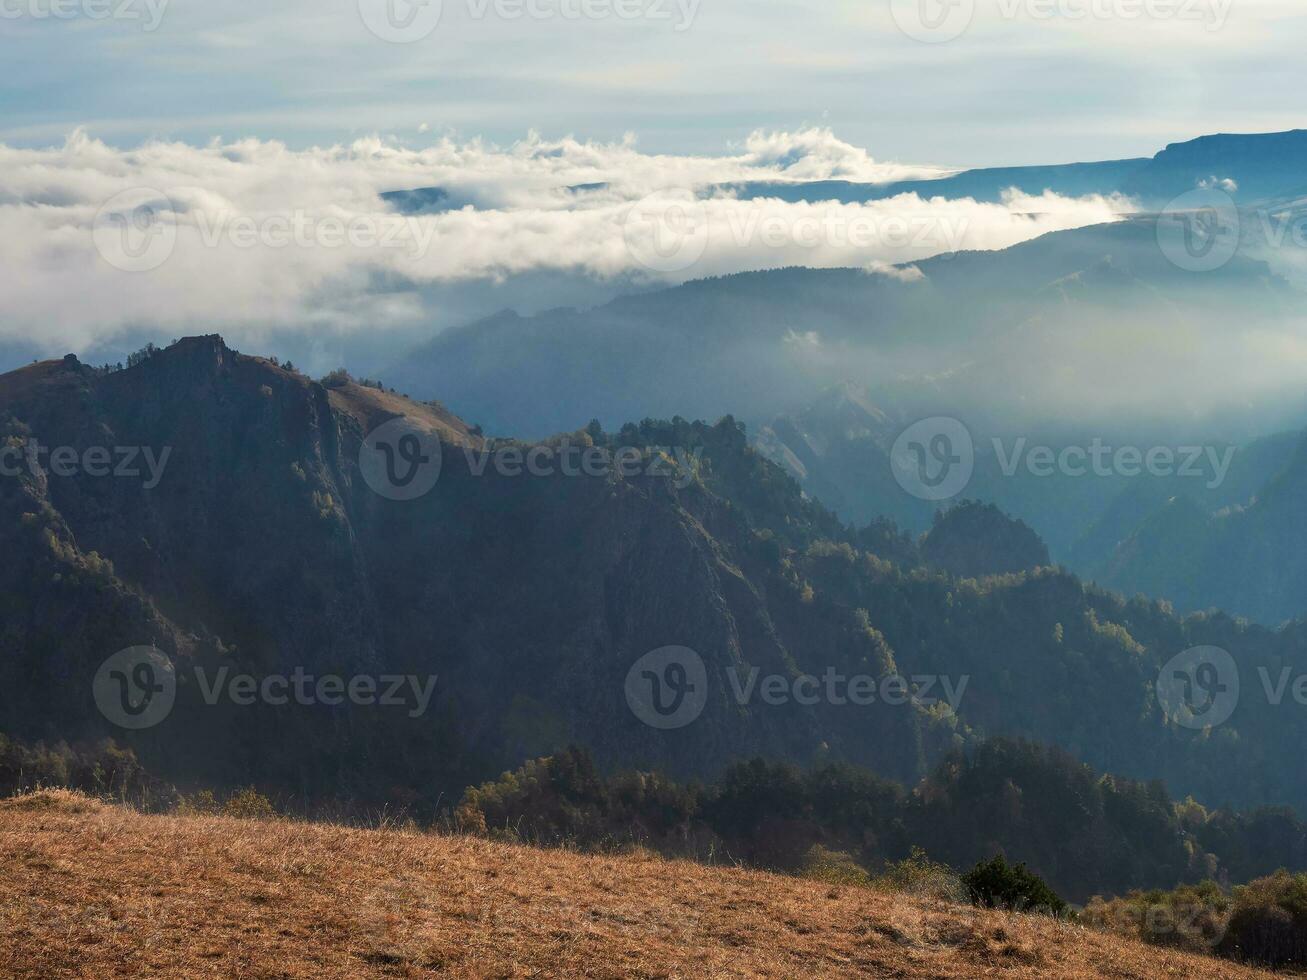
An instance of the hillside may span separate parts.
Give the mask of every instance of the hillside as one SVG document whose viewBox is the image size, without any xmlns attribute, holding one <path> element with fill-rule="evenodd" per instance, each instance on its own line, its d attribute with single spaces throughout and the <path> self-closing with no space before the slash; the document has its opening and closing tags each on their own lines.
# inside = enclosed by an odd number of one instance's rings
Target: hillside
<svg viewBox="0 0 1307 980">
<path fill-rule="evenodd" d="M 953 413 L 978 429 L 997 420 L 1013 424 L 1086 423 L 1090 412 L 1120 421 L 1137 413 L 1138 386 L 1158 364 L 1174 364 L 1176 337 L 1193 345 L 1223 337 L 1230 321 L 1275 333 L 1297 309 L 1296 293 L 1255 254 L 1244 252 L 1220 269 L 1198 277 L 1171 263 L 1159 247 L 1156 217 L 1142 216 L 1042 236 L 1003 250 L 948 253 L 915 263 L 916 274 L 880 275 L 857 269 L 780 269 L 691 281 L 669 289 L 623 297 L 591 310 L 559 309 L 525 317 L 509 311 L 443 333 L 382 372 L 387 382 L 422 397 L 437 397 L 493 433 L 541 435 L 582 425 L 593 416 L 608 425 L 645 417 L 717 417 L 728 412 L 756 422 L 801 409 L 831 386 L 847 382 L 875 387 L 913 378 L 892 407 L 914 418 Z M 1113 386 L 1120 400 L 1079 397 L 1085 379 Z M 951 378 L 942 391 L 920 390 L 915 378 Z"/>
<path fill-rule="evenodd" d="M 1302 617 L 1307 606 L 1307 550 L 1301 513 L 1307 494 L 1307 441 L 1301 441 L 1285 453 L 1282 469 L 1262 487 L 1246 506 L 1210 513 L 1186 497 L 1176 497 L 1150 513 L 1104 562 L 1096 577 L 1107 586 L 1127 592 L 1140 591 L 1168 599 L 1183 611 L 1215 606 L 1271 624 Z"/>
<path fill-rule="evenodd" d="M 1216 441 L 1209 452 L 1229 455 L 1223 478 L 1214 482 L 1210 455 L 1201 462 L 1201 479 L 1169 473 L 1129 475 L 1112 473 L 1087 479 L 1071 475 L 1034 476 L 1025 466 L 1005 472 L 1003 452 L 1014 458 L 1020 437 L 1000 440 L 1002 453 L 984 439 L 976 439 L 973 474 L 961 496 L 985 500 L 1029 524 L 1047 542 L 1054 561 L 1119 592 L 1167 599 L 1184 612 L 1218 608 L 1272 625 L 1301 614 L 1306 607 L 1301 571 L 1295 563 L 1302 550 L 1291 534 L 1293 504 L 1300 499 L 1302 430 L 1243 441 Z M 871 391 L 845 384 L 828 390 L 802 411 L 775 418 L 757 432 L 755 447 L 797 479 L 808 493 L 857 525 L 886 516 L 913 533 L 929 530 L 940 503 L 912 496 L 895 479 L 896 473 L 915 472 L 915 458 L 891 453 L 897 437 L 918 413 L 905 412 L 898 406 L 920 394 L 891 387 Z M 1175 500 L 1195 512 L 1192 524 L 1164 536 L 1162 519 Z M 1177 549 L 1193 550 L 1201 547 L 1209 553 L 1199 562 L 1174 562 Z M 1090 441 L 1069 433 L 1052 443 L 1058 451 Z M 1121 434 L 1120 445 L 1137 444 L 1142 440 Z M 930 388 L 938 397 L 942 384 Z"/>
<path fill-rule="evenodd" d="M 845 761 L 911 786 L 949 753 L 1004 734 L 1062 747 L 1103 773 L 1165 782 L 1172 793 L 1214 806 L 1307 805 L 1307 780 L 1292 761 L 1307 728 L 1304 712 L 1268 710 L 1257 679 L 1307 664 L 1307 628 L 1271 631 L 1218 615 L 1180 619 L 1160 603 L 1105 594 L 1054 568 L 974 580 L 932 568 L 884 527 L 855 531 L 803 496 L 798 484 L 752 449 L 737 422 L 647 421 L 609 433 L 594 425 L 541 445 L 585 447 L 611 463 L 600 474 L 502 472 L 477 460 L 483 437 L 444 410 L 356 384 L 318 383 L 205 336 L 185 340 L 125 370 L 105 373 L 65 358 L 0 378 L 0 432 L 8 443 L 71 447 L 83 458 L 97 447 L 147 447 L 169 463 L 153 480 L 21 472 L 0 484 L 0 686 L 16 695 L 0 704 L 0 734 L 26 745 L 94 747 L 107 737 L 133 752 L 150 775 L 185 790 L 254 784 L 274 795 L 435 808 L 437 800 L 572 744 L 591 748 L 601 769 L 629 767 L 713 779 L 734 762 L 758 756 L 805 765 Z M 1198 645 L 1228 649 L 1243 675 L 1245 696 L 1212 736 L 1169 720 L 1154 690 L 1163 664 Z M 416 500 L 393 500 L 369 486 L 362 448 L 371 426 L 400 412 L 444 447 L 437 483 Z M 179 677 L 171 713 L 140 730 L 116 724 L 94 697 L 94 681 L 111 655 L 153 646 Z M 642 657 L 675 648 L 697 653 L 705 673 L 698 713 L 681 728 L 652 726 L 635 711 L 627 679 Z M 298 671 L 317 678 L 408 678 L 414 698 L 395 706 L 241 696 L 218 678 L 280 684 Z M 840 694 L 810 699 L 800 686 L 829 675 L 892 686 L 870 707 Z M 634 453 L 638 472 L 622 473 L 610 461 Z M 954 535 L 948 552 L 965 555 L 967 542 Z M 923 698 L 895 697 L 900 682 Z"/>
<path fill-rule="evenodd" d="M 23 978 L 180 976 L 197 977 L 402 977 L 406 976 L 687 977 L 897 976 L 904 979 L 979 977 L 1254 978 L 1270 974 L 1145 946 L 1041 917 L 1015 916 L 849 887 L 635 856 L 593 857 L 399 829 L 363 830 L 335 826 L 211 817 L 145 816 L 63 792 L 0 801 L 0 957 L 8 976 Z"/>
<path fill-rule="evenodd" d="M 27 695 L 0 706 L 0 733 L 29 741 L 123 739 L 159 777 L 212 786 L 248 779 L 313 795 L 432 800 L 572 742 L 601 747 L 606 763 L 638 763 L 711 773 L 731 758 L 756 753 L 807 758 L 827 742 L 905 779 L 952 740 L 950 731 L 924 736 L 925 713 L 912 707 L 851 727 L 798 704 L 741 713 L 727 698 L 725 681 L 692 732 L 657 733 L 639 722 L 620 695 L 627 672 L 640 656 L 673 643 L 699 650 L 717 678 L 736 665 L 792 674 L 794 663 L 863 665 L 879 675 L 892 668 L 888 653 L 851 610 L 817 613 L 772 551 L 841 532 L 840 525 L 750 452 L 733 422 L 630 432 L 641 461 L 638 473 L 515 475 L 475 468 L 481 439 L 441 409 L 354 384 L 326 387 L 207 337 L 188 339 L 124 371 L 102 374 L 73 360 L 49 362 L 0 378 L 0 435 L 17 443 L 34 437 L 44 446 L 137 446 L 172 452 L 157 482 L 26 473 L 0 481 L 0 546 L 11 559 L 0 572 L 0 682 Z M 175 710 L 155 728 L 131 733 L 106 723 L 92 699 L 91 680 L 105 657 L 139 645 L 154 645 L 187 677 L 195 671 L 348 676 L 390 674 L 437 679 L 428 712 L 350 710 L 350 706 L 204 703 L 202 685 L 178 683 Z M 418 500 L 391 500 L 372 490 L 360 465 L 362 440 L 376 425 L 402 415 L 443 445 L 439 482 Z M 655 475 L 650 445 L 703 452 L 700 478 Z M 752 525 L 778 529 L 770 546 L 755 535 Z"/>
</svg>

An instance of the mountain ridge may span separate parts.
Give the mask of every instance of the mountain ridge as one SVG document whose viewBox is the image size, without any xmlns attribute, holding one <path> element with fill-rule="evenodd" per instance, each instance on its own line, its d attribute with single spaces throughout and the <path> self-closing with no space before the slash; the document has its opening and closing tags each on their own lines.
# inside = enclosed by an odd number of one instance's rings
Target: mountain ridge
<svg viewBox="0 0 1307 980">
<path fill-rule="evenodd" d="M 125 371 L 106 374 L 66 360 L 0 383 L 5 439 L 85 448 L 105 443 L 174 448 L 165 475 L 151 490 L 132 480 L 25 473 L 0 480 L 0 544 L 11 558 L 0 571 L 0 682 L 26 696 L 0 706 L 0 731 L 20 739 L 119 740 L 161 777 L 218 786 L 251 780 L 346 798 L 431 800 L 573 742 L 593 747 L 601 766 L 633 765 L 704 776 L 754 754 L 803 764 L 838 758 L 911 783 L 947 752 L 1001 734 L 1062 746 L 1097 768 L 1133 778 L 1164 778 L 1178 793 L 1242 805 L 1307 802 L 1307 782 L 1282 779 L 1279 747 L 1294 742 L 1299 716 L 1240 705 L 1222 738 L 1206 739 L 1169 723 L 1154 690 L 1160 665 L 1187 648 L 1209 644 L 1231 649 L 1244 670 L 1307 662 L 1302 628 L 1271 631 L 1221 616 L 1178 618 L 1160 603 L 1111 595 L 1052 567 L 968 579 L 934 569 L 891 527 L 850 528 L 804 495 L 796 483 L 752 449 L 737 422 L 646 421 L 609 434 L 596 426 L 552 440 L 651 460 L 673 446 L 694 462 L 685 481 L 647 472 L 591 477 L 504 475 L 451 444 L 435 487 L 419 500 L 391 501 L 368 487 L 359 463 L 375 392 L 327 387 L 209 339 L 166 350 Z M 92 699 L 91 676 L 113 651 L 152 643 L 183 672 L 393 674 L 441 677 L 428 716 L 375 712 L 332 711 L 204 703 L 195 685 L 180 686 L 174 714 L 156 728 L 132 734 L 109 726 Z M 738 700 L 732 690 L 753 672 L 792 683 L 808 674 L 948 679 L 962 699 L 868 711 L 835 702 Z M 671 646 L 691 648 L 703 659 L 711 697 L 690 727 L 664 732 L 641 723 L 622 694 L 627 673 L 643 655 Z M 23 381 L 39 375 L 60 385 L 53 395 Z M 338 407 L 351 390 L 358 414 Z M 417 416 L 437 410 L 403 402 Z"/>
</svg>

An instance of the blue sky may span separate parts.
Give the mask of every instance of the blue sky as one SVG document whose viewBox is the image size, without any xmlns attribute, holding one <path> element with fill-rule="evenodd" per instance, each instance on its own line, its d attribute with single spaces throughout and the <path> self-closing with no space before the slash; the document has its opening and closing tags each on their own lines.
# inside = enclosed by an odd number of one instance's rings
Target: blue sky
<svg viewBox="0 0 1307 980">
<path fill-rule="evenodd" d="M 1149 156 L 1167 143 L 1217 131 L 1274 131 L 1304 126 L 1302 40 L 1307 37 L 1307 5 L 1297 0 L 618 0 L 398 0 L 0 0 L 0 268 L 0 350 L 19 344 L 23 358 L 88 350 L 112 359 L 148 340 L 219 331 L 241 349 L 287 352 L 315 373 L 410 348 L 437 332 L 510 307 L 525 314 L 556 306 L 590 306 L 632 290 L 732 272 L 800 265 L 912 277 L 919 259 L 963 249 L 1000 249 L 1051 231 L 1113 221 L 1134 205 L 1120 196 L 1068 198 L 1033 190 L 988 203 L 924 193 L 855 205 L 695 196 L 706 187 L 749 180 L 882 180 L 937 175 L 942 168 Z M 449 191 L 450 208 L 440 214 L 397 215 L 382 194 L 435 184 Z M 1298 371 L 1301 344 L 1272 360 Z M 795 349 L 821 340 L 799 324 Z"/>
<path fill-rule="evenodd" d="M 961 35 L 938 44 L 915 40 L 899 26 L 920 0 L 777 2 L 766 0 L 534 0 L 515 17 L 519 0 L 443 0 L 437 25 L 423 40 L 392 44 L 369 31 L 359 7 L 385 0 L 221 0 L 0 0 L 0 41 L 7 55 L 0 90 L 0 141 L 16 147 L 57 146 L 75 126 L 119 148 L 157 137 L 204 145 L 213 137 L 279 139 L 294 147 L 335 144 L 377 133 L 418 147 L 444 135 L 510 144 L 529 132 L 613 142 L 632 132 L 645 152 L 716 153 L 743 142 L 751 131 L 823 126 L 880 159 L 954 166 L 1055 162 L 1152 154 L 1166 142 L 1216 131 L 1268 131 L 1304 125 L 1301 94 L 1307 87 L 1300 45 L 1307 36 L 1307 5 L 1292 0 L 977 0 Z M 71 19 L 48 16 L 50 2 L 67 4 Z"/>
</svg>

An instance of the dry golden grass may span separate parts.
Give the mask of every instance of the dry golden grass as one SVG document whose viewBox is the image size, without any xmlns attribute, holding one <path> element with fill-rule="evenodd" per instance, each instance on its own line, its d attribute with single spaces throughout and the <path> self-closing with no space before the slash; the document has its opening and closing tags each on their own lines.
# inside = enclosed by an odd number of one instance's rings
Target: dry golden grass
<svg viewBox="0 0 1307 980">
<path fill-rule="evenodd" d="M 332 407 L 338 412 L 351 415 L 358 419 L 363 432 L 368 432 L 384 422 L 399 416 L 405 416 L 416 426 L 439 437 L 441 441 L 450 445 L 479 447 L 484 440 L 472 434 L 465 422 L 447 411 L 394 394 L 363 386 L 351 382 L 328 391 Z"/>
<path fill-rule="evenodd" d="M 758 873 L 665 861 L 648 855 L 595 857 L 399 830 L 373 831 L 293 822 L 146 816 L 58 791 L 0 802 L 0 975 L 8 977 L 407 977 L 738 977 L 859 976 L 913 978 L 1021 977 L 1220 978 L 1267 976 L 1219 961 L 1174 954 L 1046 919 L 1008 915 Z"/>
</svg>

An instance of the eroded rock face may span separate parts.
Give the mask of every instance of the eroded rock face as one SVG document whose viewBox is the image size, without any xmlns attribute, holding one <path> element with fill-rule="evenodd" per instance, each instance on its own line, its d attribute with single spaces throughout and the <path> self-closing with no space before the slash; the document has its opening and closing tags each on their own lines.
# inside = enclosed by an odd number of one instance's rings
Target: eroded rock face
<svg viewBox="0 0 1307 980">
<path fill-rule="evenodd" d="M 349 382 L 327 388 L 207 337 L 186 340 L 125 371 L 103 374 L 71 360 L 43 363 L 0 379 L 0 413 L 12 442 L 73 449 L 79 462 L 98 446 L 120 457 L 135 448 L 140 477 L 27 472 L 0 480 L 0 545 L 4 551 L 3 685 L 23 695 L 5 704 L 0 730 L 28 738 L 86 738 L 107 734 L 129 743 L 163 776 L 201 782 L 271 781 L 302 790 L 384 797 L 393 788 L 446 793 L 573 741 L 591 746 L 602 761 L 708 774 L 749 753 L 806 759 L 842 744 L 850 755 L 909 778 L 918 771 L 920 713 L 910 709 L 855 728 L 822 720 L 822 706 L 738 704 L 726 672 L 794 675 L 801 664 L 861 664 L 882 673 L 890 661 L 854 616 L 821 614 L 744 516 L 775 504 L 747 469 L 759 466 L 734 425 L 690 427 L 716 483 L 743 488 L 737 505 L 695 482 L 657 474 L 510 476 L 479 465 L 485 442 L 449 412 Z M 351 706 L 205 703 L 205 691 L 225 667 L 231 675 L 436 675 L 435 695 L 424 714 Z M 98 665 L 117 649 L 154 644 L 177 664 L 177 706 L 162 724 L 140 733 L 119 732 L 97 712 L 90 686 Z M 690 647 L 705 661 L 709 689 L 701 716 L 683 731 L 660 731 L 639 722 L 623 696 L 627 669 L 645 653 L 670 644 Z M 405 415 L 442 443 L 440 480 L 420 499 L 397 502 L 373 491 L 359 470 L 360 448 L 369 430 Z M 786 484 L 779 506 L 809 506 Z"/>
<path fill-rule="evenodd" d="M 602 767 L 661 768 L 676 776 L 715 776 L 739 758 L 849 761 L 913 785 L 948 751 L 997 733 L 1060 746 L 1103 772 L 1165 781 L 1174 793 L 1236 804 L 1307 803 L 1307 783 L 1292 755 L 1307 733 L 1307 712 L 1258 710 L 1257 677 L 1307 660 L 1307 628 L 1272 631 L 1217 615 L 1179 619 L 1162 603 L 1110 595 L 1048 565 L 1041 544 L 1002 515 L 983 508 L 949 515 L 919 548 L 888 525 L 853 531 L 803 496 L 794 480 L 753 451 L 737 423 L 644 422 L 607 435 L 597 425 L 553 440 L 552 447 L 635 453 L 636 467 L 580 477 L 487 465 L 483 437 L 446 411 L 334 377 L 327 386 L 229 349 L 216 337 L 186 340 L 124 371 L 105 374 L 72 361 L 51 361 L 0 377 L 0 448 L 46 446 L 45 466 L 0 478 L 0 733 L 29 742 L 119 740 L 164 780 L 219 789 L 253 783 L 293 797 L 428 804 L 572 743 L 588 748 Z M 1214 645 L 1232 653 L 1246 693 L 1215 739 L 1170 722 L 1155 691 L 1164 666 L 1184 650 Z M 112 653 L 141 645 L 157 646 L 175 666 L 175 705 L 154 727 L 125 730 L 94 697 L 93 680 Z M 407 500 L 375 490 L 377 456 L 362 451 L 368 435 L 402 415 L 420 450 L 440 450 L 440 474 L 427 491 Z M 297 677 L 412 677 L 429 699 L 409 687 L 392 707 L 319 697 L 304 705 L 262 682 Z M 647 665 L 670 711 L 692 693 L 703 700 L 679 728 L 643 721 L 628 699 L 628 673 L 648 654 L 666 647 L 690 648 L 701 663 Z M 134 476 L 93 475 L 106 464 L 117 466 L 120 451 L 136 449 Z M 878 694 L 873 704 L 850 700 L 850 678 L 868 678 Z M 657 447 L 680 447 L 689 460 L 670 477 Z M 905 677 L 928 704 L 885 681 Z"/>
</svg>

